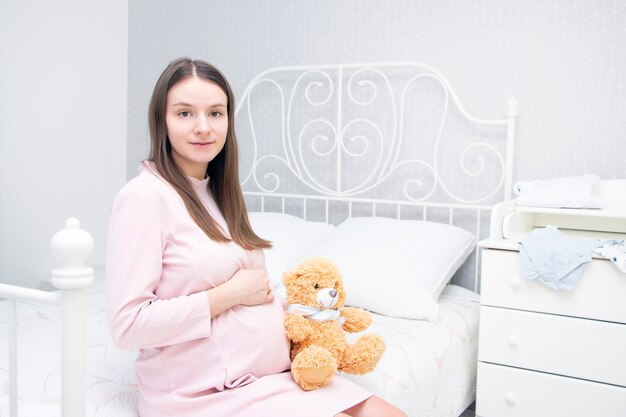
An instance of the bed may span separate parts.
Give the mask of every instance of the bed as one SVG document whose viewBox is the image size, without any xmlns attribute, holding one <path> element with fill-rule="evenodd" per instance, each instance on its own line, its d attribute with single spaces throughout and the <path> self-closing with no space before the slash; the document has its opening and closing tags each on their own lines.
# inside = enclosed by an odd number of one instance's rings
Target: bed
<svg viewBox="0 0 626 417">
<path fill-rule="evenodd" d="M 274 248 L 265 252 L 268 269 L 276 295 L 282 296 L 281 273 L 309 256 L 325 256 L 336 262 L 344 275 L 349 304 L 371 310 L 375 321 L 367 331 L 379 333 L 387 342 L 387 350 L 375 371 L 363 376 L 346 375 L 404 410 L 410 416 L 457 417 L 474 401 L 478 329 L 478 275 L 480 260 L 474 244 L 488 232 L 490 208 L 496 202 L 510 197 L 516 109 L 515 99 L 509 99 L 505 118 L 479 119 L 466 112 L 447 79 L 434 68 L 418 63 L 377 63 L 275 68 L 260 73 L 248 84 L 237 104 L 241 180 L 253 227 L 260 235 L 274 241 Z M 78 302 L 62 296 L 52 300 L 34 290 L 24 292 L 9 286 L 0 286 L 0 295 L 21 301 L 14 314 L 12 302 L 0 302 L 0 415 L 11 415 L 17 407 L 20 416 L 136 416 L 136 391 L 133 364 L 136 353 L 119 350 L 112 345 L 105 323 L 103 282 L 90 285 L 89 271 L 82 269 L 82 278 L 73 287 L 60 285 L 60 294 L 74 292 Z M 68 332 L 87 343 L 68 347 Z M 20 355 L 8 340 L 11 333 L 16 334 Z M 9 374 L 17 362 L 19 380 Z M 12 325 L 13 314 L 19 326 Z"/>
<path fill-rule="evenodd" d="M 387 342 L 387 350 L 377 370 L 365 376 L 347 376 L 355 381 L 366 386 L 406 410 L 412 416 L 458 415 L 473 401 L 475 388 L 475 369 L 463 365 L 476 360 L 478 313 L 477 304 L 471 292 L 447 294 L 448 290 L 462 288 L 450 285 L 442 296 L 441 319 L 437 324 L 423 321 L 399 320 L 376 314 L 374 323 L 368 331 L 378 332 Z M 23 301 L 18 310 L 20 353 L 18 357 L 19 381 L 18 412 L 21 417 L 61 416 L 60 406 L 61 390 L 61 341 L 60 310 L 54 307 Z M 103 284 L 97 283 L 88 289 L 86 308 L 86 360 L 85 365 L 87 393 L 86 416 L 99 417 L 135 417 L 137 391 L 133 365 L 137 353 L 120 350 L 113 346 L 107 332 L 104 316 L 104 297 Z M 0 312 L 0 329 L 2 336 L 0 347 L 0 415 L 8 415 L 7 329 L 5 305 Z M 412 361 L 413 367 L 407 369 L 405 358 L 409 355 L 419 356 L 421 361 Z M 442 381 L 442 387 L 432 384 L 433 380 Z"/>
</svg>

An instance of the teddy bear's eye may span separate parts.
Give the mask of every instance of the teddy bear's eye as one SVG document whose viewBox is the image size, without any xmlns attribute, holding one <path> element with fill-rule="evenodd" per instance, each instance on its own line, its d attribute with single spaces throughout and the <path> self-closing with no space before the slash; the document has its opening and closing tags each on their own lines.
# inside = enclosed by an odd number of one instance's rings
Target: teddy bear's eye
<svg viewBox="0 0 626 417">
<path fill-rule="evenodd" d="M 314 284 L 314 288 L 317 289 L 319 289 L 320 288 L 318 284 L 316 284 L 318 283 Z"/>
</svg>

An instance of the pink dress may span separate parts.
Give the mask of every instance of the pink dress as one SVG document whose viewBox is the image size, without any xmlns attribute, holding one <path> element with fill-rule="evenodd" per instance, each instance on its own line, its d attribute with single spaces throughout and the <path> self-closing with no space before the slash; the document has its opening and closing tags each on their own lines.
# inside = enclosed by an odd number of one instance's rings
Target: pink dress
<svg viewBox="0 0 626 417">
<path fill-rule="evenodd" d="M 225 282 L 239 269 L 265 269 L 264 255 L 261 250 L 248 251 L 233 243 L 220 243 L 210 240 L 189 215 L 182 200 L 173 188 L 148 167 L 143 167 L 142 172 L 119 191 L 114 201 L 109 224 L 106 265 L 107 315 L 114 342 L 120 347 L 139 351 L 136 367 L 139 396 L 138 410 L 141 417 L 179 416 L 184 417 L 330 417 L 370 397 L 371 393 L 336 374 L 329 386 L 313 391 L 303 391 L 293 380 L 290 373 L 289 344 L 284 332 L 282 303 L 276 298 L 272 303 L 255 306 L 237 306 L 211 318 L 208 299 L 204 291 Z M 226 223 L 207 189 L 208 181 L 190 178 L 197 194 L 215 220 L 227 231 Z"/>
</svg>

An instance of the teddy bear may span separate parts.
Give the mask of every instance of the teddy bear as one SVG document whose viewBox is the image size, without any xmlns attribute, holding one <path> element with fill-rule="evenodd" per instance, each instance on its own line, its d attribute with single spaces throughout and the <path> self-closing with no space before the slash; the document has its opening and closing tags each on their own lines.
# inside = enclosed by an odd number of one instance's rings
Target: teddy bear
<svg viewBox="0 0 626 417">
<path fill-rule="evenodd" d="M 352 344 L 347 342 L 346 333 L 356 333 L 364 330 L 371 324 L 372 318 L 368 311 L 358 308 L 344 306 L 346 296 L 340 271 L 334 263 L 324 258 L 312 258 L 304 261 L 293 269 L 283 274 L 283 282 L 286 290 L 288 307 L 284 319 L 286 334 L 291 343 L 292 376 L 301 388 L 308 391 L 322 387 L 328 384 L 337 370 L 352 374 L 364 374 L 374 370 L 385 349 L 385 343 L 379 335 L 373 334 L 362 335 Z"/>
</svg>

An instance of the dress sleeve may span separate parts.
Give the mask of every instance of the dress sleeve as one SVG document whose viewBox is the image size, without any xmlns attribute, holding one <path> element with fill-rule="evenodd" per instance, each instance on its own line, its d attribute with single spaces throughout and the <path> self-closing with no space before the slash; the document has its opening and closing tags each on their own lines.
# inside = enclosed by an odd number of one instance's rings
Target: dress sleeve
<svg viewBox="0 0 626 417">
<path fill-rule="evenodd" d="M 112 208 L 109 221 L 106 261 L 106 293 L 107 319 L 114 343 L 120 348 L 131 349 L 166 346 L 210 336 L 211 317 L 208 298 L 203 291 L 194 294 L 181 296 L 169 299 L 158 299 L 155 292 L 161 276 L 164 241 L 162 230 L 163 224 L 155 208 L 149 204 L 145 197 L 139 194 L 126 193 L 117 195 Z"/>
</svg>

